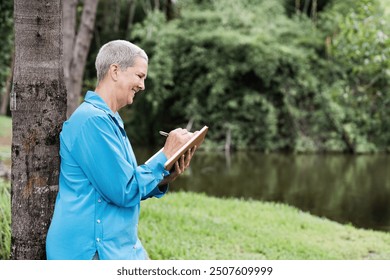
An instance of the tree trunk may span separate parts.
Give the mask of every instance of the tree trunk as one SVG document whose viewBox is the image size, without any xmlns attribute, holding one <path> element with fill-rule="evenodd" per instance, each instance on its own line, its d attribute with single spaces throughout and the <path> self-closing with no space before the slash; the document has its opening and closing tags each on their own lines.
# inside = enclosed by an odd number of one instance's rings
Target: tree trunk
<svg viewBox="0 0 390 280">
<path fill-rule="evenodd" d="M 68 60 L 64 64 L 65 68 L 64 71 L 65 75 L 68 100 L 67 107 L 67 116 L 70 116 L 78 106 L 80 97 L 85 66 L 93 33 L 97 7 L 98 3 L 98 0 L 85 0 L 84 3 L 81 21 L 78 31 L 77 36 L 73 36 L 67 35 L 64 39 L 65 50 L 70 48 L 73 54 L 64 58 Z M 72 16 L 64 18 L 64 21 L 68 19 L 72 21 L 69 25 L 73 33 L 75 29 L 75 23 L 76 5 L 73 3 L 68 3 L 67 6 L 71 6 L 74 10 Z M 64 27 L 68 25 L 68 23 L 64 23 Z M 67 16 L 71 12 L 67 12 Z"/>
<path fill-rule="evenodd" d="M 45 244 L 46 235 L 52 214 L 58 186 L 59 164 L 59 133 L 66 116 L 66 94 L 63 76 L 62 53 L 62 9 L 61 0 L 42 1 L 38 0 L 14 0 L 15 56 L 13 87 L 11 98 L 12 123 L 13 127 L 12 152 L 11 200 L 12 206 L 12 238 L 11 259 L 46 259 Z"/>
<path fill-rule="evenodd" d="M 134 17 L 136 5 L 136 1 L 134 0 L 127 0 L 127 6 L 128 8 L 125 21 L 127 24 L 126 23 L 125 37 L 130 38 L 130 35 L 132 27 L 134 21 Z"/>
<path fill-rule="evenodd" d="M 62 3 L 63 13 L 63 61 L 65 84 L 68 93 L 72 91 L 70 72 L 71 70 L 70 65 L 72 60 L 75 41 L 76 33 L 76 12 L 78 0 L 62 0 L 63 4 Z"/>
<path fill-rule="evenodd" d="M 175 1 L 171 0 L 166 0 L 166 19 L 169 21 L 174 19 L 175 17 Z"/>
</svg>

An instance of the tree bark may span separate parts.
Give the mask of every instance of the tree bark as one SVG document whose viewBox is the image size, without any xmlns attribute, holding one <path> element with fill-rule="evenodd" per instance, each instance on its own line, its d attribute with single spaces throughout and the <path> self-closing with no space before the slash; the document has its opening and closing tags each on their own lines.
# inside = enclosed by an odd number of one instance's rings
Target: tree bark
<svg viewBox="0 0 390 280">
<path fill-rule="evenodd" d="M 59 164 L 59 135 L 63 122 L 66 117 L 66 92 L 63 76 L 62 53 L 62 7 L 61 0 L 42 1 L 38 0 L 14 0 L 15 56 L 15 63 L 13 85 L 13 90 L 11 94 L 11 105 L 13 130 L 12 149 L 11 201 L 12 205 L 12 238 L 11 259 L 46 259 L 45 239 L 52 214 L 58 186 Z"/>
<path fill-rule="evenodd" d="M 130 38 L 130 35 L 132 27 L 134 21 L 134 17 L 136 5 L 136 1 L 134 0 L 127 0 L 127 4 L 128 8 L 125 22 L 127 23 L 126 25 L 125 36 L 129 38 Z"/>
<path fill-rule="evenodd" d="M 72 91 L 70 72 L 71 71 L 70 66 L 72 60 L 76 34 L 76 12 L 78 0 L 62 0 L 63 16 L 63 63 L 65 83 L 68 92 Z"/>
<path fill-rule="evenodd" d="M 171 0 L 166 0 L 166 19 L 169 21 L 174 19 L 175 17 L 175 1 Z"/>
<path fill-rule="evenodd" d="M 85 0 L 80 25 L 76 36 L 72 36 L 64 32 L 64 49 L 73 51 L 70 57 L 66 52 L 66 63 L 64 63 L 64 70 L 68 100 L 67 107 L 67 116 L 70 116 L 78 106 L 80 97 L 85 66 L 93 33 L 97 7 L 98 3 L 98 0 Z M 67 17 L 63 20 L 70 20 L 70 23 L 64 23 L 64 27 L 69 25 L 70 30 L 66 32 L 74 32 L 75 28 L 75 20 L 77 1 L 72 0 L 71 3 L 63 4 L 68 6 L 74 10 L 72 12 L 67 10 Z"/>
</svg>

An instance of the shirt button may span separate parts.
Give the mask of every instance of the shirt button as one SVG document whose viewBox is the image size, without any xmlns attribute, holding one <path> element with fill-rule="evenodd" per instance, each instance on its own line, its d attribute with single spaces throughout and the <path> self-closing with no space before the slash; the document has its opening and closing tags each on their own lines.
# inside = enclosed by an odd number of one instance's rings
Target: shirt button
<svg viewBox="0 0 390 280">
<path fill-rule="evenodd" d="M 96 238 L 96 241 L 99 242 L 100 242 L 100 238 Z"/>
<path fill-rule="evenodd" d="M 97 203 L 101 203 L 101 199 L 96 200 L 99 202 Z"/>
<path fill-rule="evenodd" d="M 97 223 L 100 224 L 101 222 L 100 218 L 99 220 L 98 218 Z"/>
</svg>

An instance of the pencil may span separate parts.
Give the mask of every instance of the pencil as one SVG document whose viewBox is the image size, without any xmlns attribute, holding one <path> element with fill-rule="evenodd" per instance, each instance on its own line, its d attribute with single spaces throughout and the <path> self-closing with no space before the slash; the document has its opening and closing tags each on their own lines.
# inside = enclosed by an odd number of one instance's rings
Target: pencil
<svg viewBox="0 0 390 280">
<path fill-rule="evenodd" d="M 159 131 L 159 134 L 163 136 L 167 137 L 169 133 L 163 131 Z"/>
</svg>

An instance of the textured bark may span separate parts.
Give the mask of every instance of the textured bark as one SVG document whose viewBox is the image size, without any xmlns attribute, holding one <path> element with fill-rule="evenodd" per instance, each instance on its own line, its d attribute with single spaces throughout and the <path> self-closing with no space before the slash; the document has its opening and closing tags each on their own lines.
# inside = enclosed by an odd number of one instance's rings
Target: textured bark
<svg viewBox="0 0 390 280">
<path fill-rule="evenodd" d="M 70 82 L 71 81 L 70 74 L 70 65 L 72 60 L 75 40 L 76 34 L 76 12 L 78 0 L 62 0 L 63 6 L 63 60 L 64 72 L 65 84 L 68 92 L 72 90 Z"/>
<path fill-rule="evenodd" d="M 63 24 L 69 28 L 64 35 L 64 43 L 65 57 L 64 70 L 68 100 L 67 107 L 67 116 L 70 116 L 78 106 L 79 104 L 80 97 L 85 66 L 93 33 L 97 7 L 98 3 L 98 0 L 85 0 L 79 28 L 76 36 L 71 36 L 69 32 L 75 32 L 75 25 L 76 5 L 77 1 L 72 0 L 68 3 L 63 5 L 68 7 L 64 11 L 64 20 L 68 20 L 71 22 Z M 71 56 L 68 55 L 70 49 L 72 52 Z M 69 10 L 73 8 L 73 11 Z"/>
<path fill-rule="evenodd" d="M 62 7 L 61 0 L 14 0 L 15 54 L 15 64 L 11 105 L 13 128 L 12 151 L 11 199 L 12 205 L 12 238 L 11 259 L 46 259 L 45 242 L 47 230 L 51 219 L 58 186 L 59 164 L 59 133 L 66 116 L 66 94 L 63 76 L 62 53 Z"/>
</svg>

